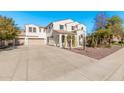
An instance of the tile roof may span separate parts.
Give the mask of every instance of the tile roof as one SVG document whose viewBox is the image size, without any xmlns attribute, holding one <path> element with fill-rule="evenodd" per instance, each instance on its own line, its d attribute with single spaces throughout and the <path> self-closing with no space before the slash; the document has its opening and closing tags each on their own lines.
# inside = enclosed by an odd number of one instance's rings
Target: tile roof
<svg viewBox="0 0 124 93">
<path fill-rule="evenodd" d="M 65 34 L 70 33 L 70 32 L 63 30 L 53 30 L 53 31 L 61 34 Z M 74 30 L 72 33 L 75 34 Z"/>
</svg>

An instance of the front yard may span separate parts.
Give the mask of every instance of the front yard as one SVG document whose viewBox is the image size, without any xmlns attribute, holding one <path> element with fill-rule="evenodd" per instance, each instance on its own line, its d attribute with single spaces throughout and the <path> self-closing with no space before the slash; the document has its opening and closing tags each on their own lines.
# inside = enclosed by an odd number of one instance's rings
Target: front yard
<svg viewBox="0 0 124 93">
<path fill-rule="evenodd" d="M 103 58 L 117 51 L 122 48 L 124 47 L 114 45 L 110 48 L 97 48 L 87 47 L 86 50 L 84 50 L 81 48 L 74 48 L 70 50 L 68 50 L 82 55 L 83 55 L 93 58 L 98 59 L 98 60 Z"/>
</svg>

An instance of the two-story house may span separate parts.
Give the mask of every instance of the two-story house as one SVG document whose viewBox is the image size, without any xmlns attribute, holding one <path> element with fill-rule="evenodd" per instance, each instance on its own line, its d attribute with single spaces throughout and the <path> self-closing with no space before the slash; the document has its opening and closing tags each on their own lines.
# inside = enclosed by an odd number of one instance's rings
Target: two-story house
<svg viewBox="0 0 124 93">
<path fill-rule="evenodd" d="M 86 26 L 82 24 L 81 24 L 78 22 L 74 21 L 71 19 L 65 19 L 67 20 L 62 20 L 53 22 L 49 24 L 47 25 L 49 26 L 44 27 L 40 27 L 36 25 L 31 24 L 27 25 L 25 25 L 25 37 L 24 44 L 27 45 L 44 45 L 42 44 L 52 45 L 60 47 L 68 47 L 68 44 L 67 39 L 68 33 L 72 33 L 73 37 L 73 39 L 71 43 L 73 46 L 74 41 L 75 42 L 75 46 L 72 47 L 79 47 L 81 46 L 83 42 L 83 38 L 86 37 Z"/>
<path fill-rule="evenodd" d="M 37 45 L 46 44 L 46 39 L 45 41 L 46 37 L 46 32 L 45 27 L 41 27 L 33 24 L 27 24 L 29 25 L 25 25 L 25 38 L 24 42 L 25 40 L 24 44 L 27 45 Z"/>
<path fill-rule="evenodd" d="M 67 20 L 63 20 L 50 23 L 46 28 L 46 34 L 47 44 L 52 45 L 58 46 L 61 47 L 68 47 L 67 41 L 67 37 L 68 33 L 72 32 L 71 33 L 73 34 L 74 38 L 74 42 L 76 43 L 75 46 L 72 47 L 79 47 L 81 46 L 83 42 L 83 38 L 86 37 L 86 26 L 82 24 L 81 24 L 78 22 L 76 22 L 71 19 L 65 19 Z M 73 41 L 72 42 L 73 44 Z"/>
</svg>

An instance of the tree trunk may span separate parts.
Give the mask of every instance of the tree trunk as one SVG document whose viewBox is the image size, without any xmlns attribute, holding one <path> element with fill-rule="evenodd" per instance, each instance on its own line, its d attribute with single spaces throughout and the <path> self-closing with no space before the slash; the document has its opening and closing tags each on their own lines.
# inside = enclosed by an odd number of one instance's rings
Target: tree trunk
<svg viewBox="0 0 124 93">
<path fill-rule="evenodd" d="M 109 38 L 109 44 L 111 47 L 111 38 Z"/>
<path fill-rule="evenodd" d="M 4 40 L 1 40 L 2 44 L 1 45 L 2 49 L 5 45 L 5 44 Z"/>
<path fill-rule="evenodd" d="M 123 43 L 124 39 L 122 37 L 121 39 L 121 46 L 123 46 Z"/>
<path fill-rule="evenodd" d="M 0 47 L 2 47 L 2 40 L 0 40 Z"/>
<path fill-rule="evenodd" d="M 86 38 L 85 36 L 83 41 L 82 39 L 83 43 L 83 50 L 87 49 L 86 48 Z"/>
<path fill-rule="evenodd" d="M 15 48 L 15 39 L 13 39 L 13 48 Z"/>
</svg>

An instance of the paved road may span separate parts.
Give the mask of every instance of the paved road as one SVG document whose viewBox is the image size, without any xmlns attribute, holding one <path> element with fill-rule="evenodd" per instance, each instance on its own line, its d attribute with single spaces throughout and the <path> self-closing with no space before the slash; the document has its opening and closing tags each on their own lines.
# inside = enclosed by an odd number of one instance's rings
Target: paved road
<svg viewBox="0 0 124 93">
<path fill-rule="evenodd" d="M 91 58 L 78 54 L 68 51 L 54 47 L 50 46 L 33 46 L 31 47 L 20 47 L 16 49 L 5 51 L 0 52 L 0 80 L 21 80 L 26 81 L 51 80 L 124 80 L 124 73 L 123 75 L 124 67 L 123 61 L 124 55 L 124 49 L 122 49 L 111 55 L 99 61 L 92 58 Z"/>
</svg>

